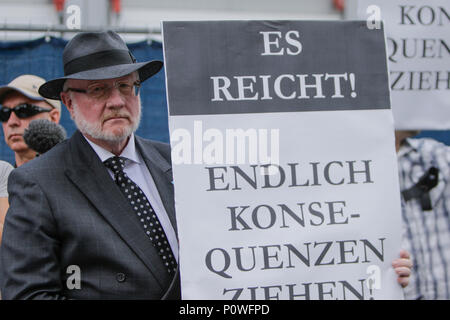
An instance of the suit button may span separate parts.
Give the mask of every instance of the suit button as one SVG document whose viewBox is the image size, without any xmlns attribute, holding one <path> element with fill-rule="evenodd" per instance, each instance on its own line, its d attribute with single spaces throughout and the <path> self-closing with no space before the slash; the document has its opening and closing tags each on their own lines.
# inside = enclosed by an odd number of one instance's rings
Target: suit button
<svg viewBox="0 0 450 320">
<path fill-rule="evenodd" d="M 124 282 L 126 279 L 126 275 L 123 273 L 120 273 L 116 274 L 116 280 L 119 282 Z"/>
</svg>

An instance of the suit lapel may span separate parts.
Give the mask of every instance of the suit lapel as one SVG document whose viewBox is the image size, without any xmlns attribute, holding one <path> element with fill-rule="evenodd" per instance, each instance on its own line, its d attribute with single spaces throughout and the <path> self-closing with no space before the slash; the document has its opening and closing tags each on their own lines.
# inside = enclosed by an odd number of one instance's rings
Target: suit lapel
<svg viewBox="0 0 450 320">
<path fill-rule="evenodd" d="M 71 152 L 66 154 L 66 159 L 67 169 L 65 173 L 68 177 L 94 206 L 99 212 L 110 224 L 153 274 L 163 289 L 166 287 L 163 283 L 168 283 L 170 280 L 158 254 L 135 217 L 132 209 L 115 183 L 111 178 L 106 168 L 82 135 L 77 131 L 71 139 L 70 144 Z"/>
</svg>

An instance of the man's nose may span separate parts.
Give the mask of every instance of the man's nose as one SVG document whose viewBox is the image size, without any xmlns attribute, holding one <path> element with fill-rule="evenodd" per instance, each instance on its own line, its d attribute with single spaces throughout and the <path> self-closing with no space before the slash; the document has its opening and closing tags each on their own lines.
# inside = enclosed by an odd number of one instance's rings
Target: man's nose
<svg viewBox="0 0 450 320">
<path fill-rule="evenodd" d="M 125 98 L 115 86 L 114 86 L 110 88 L 110 90 L 109 95 L 107 99 L 107 104 L 106 106 L 110 108 L 114 108 L 123 107 L 125 103 Z"/>
</svg>

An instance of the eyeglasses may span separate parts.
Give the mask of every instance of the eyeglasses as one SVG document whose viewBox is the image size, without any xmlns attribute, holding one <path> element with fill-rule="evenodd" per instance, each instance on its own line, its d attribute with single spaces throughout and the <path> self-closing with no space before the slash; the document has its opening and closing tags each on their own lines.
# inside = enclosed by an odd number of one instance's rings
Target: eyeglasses
<svg viewBox="0 0 450 320">
<path fill-rule="evenodd" d="M 139 81 L 132 82 L 134 83 L 128 82 L 117 82 L 112 85 L 102 84 L 94 84 L 89 86 L 85 89 L 73 88 L 67 88 L 66 92 L 67 91 L 71 91 L 86 94 L 89 98 L 98 99 L 105 99 L 109 97 L 111 93 L 113 88 L 118 89 L 121 94 L 126 97 L 131 96 L 136 96 L 139 94 L 139 90 L 141 85 Z"/>
<path fill-rule="evenodd" d="M 52 110 L 50 109 L 43 108 L 39 106 L 27 103 L 23 103 L 18 105 L 13 108 L 1 107 L 0 110 L 0 121 L 2 122 L 6 122 L 8 121 L 10 117 L 12 112 L 14 112 L 18 118 L 23 119 L 31 117 L 40 113 L 46 112 L 50 112 Z"/>
</svg>

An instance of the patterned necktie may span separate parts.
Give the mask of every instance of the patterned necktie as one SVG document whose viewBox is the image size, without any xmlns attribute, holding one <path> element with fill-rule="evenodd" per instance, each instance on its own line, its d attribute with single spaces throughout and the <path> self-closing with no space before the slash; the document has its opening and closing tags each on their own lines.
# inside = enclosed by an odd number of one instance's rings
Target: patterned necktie
<svg viewBox="0 0 450 320">
<path fill-rule="evenodd" d="M 177 267 L 177 263 L 174 257 L 166 236 L 157 216 L 144 193 L 127 175 L 123 170 L 125 166 L 125 158 L 114 156 L 104 161 L 105 166 L 111 170 L 114 174 L 116 183 L 130 204 L 136 214 L 142 225 L 146 234 L 150 239 L 152 243 L 157 250 L 166 267 L 169 274 L 172 275 L 176 272 Z"/>
</svg>

